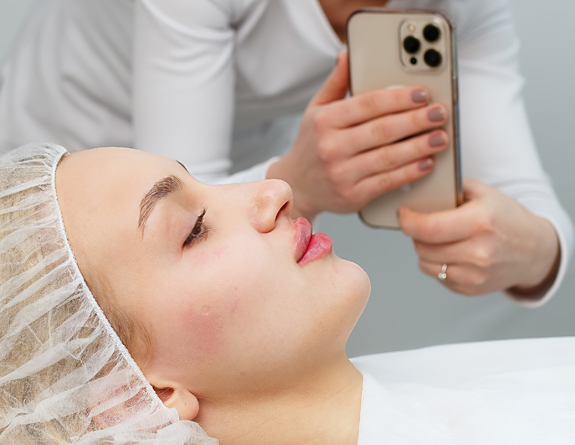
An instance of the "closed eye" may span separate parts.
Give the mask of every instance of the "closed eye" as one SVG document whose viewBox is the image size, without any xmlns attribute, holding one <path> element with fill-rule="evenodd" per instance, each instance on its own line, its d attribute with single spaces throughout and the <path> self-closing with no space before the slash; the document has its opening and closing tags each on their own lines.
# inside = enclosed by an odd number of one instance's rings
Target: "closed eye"
<svg viewBox="0 0 575 445">
<path fill-rule="evenodd" d="M 194 226 L 192 230 L 184 242 L 183 247 L 189 246 L 203 239 L 208 235 L 209 229 L 204 222 L 204 218 L 206 214 L 206 209 L 204 209 L 202 213 L 198 217 Z"/>
</svg>

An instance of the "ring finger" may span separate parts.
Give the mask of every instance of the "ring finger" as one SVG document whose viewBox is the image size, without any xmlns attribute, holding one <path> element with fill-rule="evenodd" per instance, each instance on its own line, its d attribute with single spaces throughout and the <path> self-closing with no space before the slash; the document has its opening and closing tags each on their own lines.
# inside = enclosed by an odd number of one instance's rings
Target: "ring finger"
<svg viewBox="0 0 575 445">
<path fill-rule="evenodd" d="M 420 260 L 419 265 L 420 269 L 427 275 L 437 279 L 446 285 L 451 284 L 459 283 L 460 279 L 461 271 L 462 267 L 457 264 L 458 263 L 447 264 L 442 264 L 430 262 L 424 260 Z M 443 279 L 440 278 L 440 274 L 445 274 Z"/>
<path fill-rule="evenodd" d="M 485 272 L 473 266 L 459 263 L 446 263 L 445 277 L 444 281 L 439 279 L 439 274 L 443 272 L 443 264 L 425 261 L 420 259 L 419 264 L 420 269 L 427 275 L 440 281 L 446 286 L 454 290 L 459 289 L 468 289 L 481 285 L 485 282 L 486 278 Z M 462 292 L 463 291 L 457 290 L 464 293 L 469 293 L 466 291 Z"/>
</svg>

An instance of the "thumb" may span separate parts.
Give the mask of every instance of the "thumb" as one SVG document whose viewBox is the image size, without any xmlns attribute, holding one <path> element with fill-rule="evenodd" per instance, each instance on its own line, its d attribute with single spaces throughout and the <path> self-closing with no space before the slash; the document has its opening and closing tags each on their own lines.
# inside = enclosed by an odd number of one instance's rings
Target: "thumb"
<svg viewBox="0 0 575 445">
<path fill-rule="evenodd" d="M 309 105 L 324 105 L 344 98 L 347 94 L 349 86 L 349 78 L 347 50 L 339 52 L 336 65 L 327 78 L 319 92 L 314 96 Z"/>
</svg>

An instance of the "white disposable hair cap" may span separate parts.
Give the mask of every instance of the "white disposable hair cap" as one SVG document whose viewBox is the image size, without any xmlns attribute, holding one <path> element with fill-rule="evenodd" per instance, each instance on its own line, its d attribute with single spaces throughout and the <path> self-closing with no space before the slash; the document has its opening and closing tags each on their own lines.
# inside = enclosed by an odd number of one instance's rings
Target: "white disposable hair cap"
<svg viewBox="0 0 575 445">
<path fill-rule="evenodd" d="M 197 423 L 179 420 L 177 411 L 163 404 L 109 323 L 81 275 L 66 236 L 55 190 L 55 172 L 60 159 L 68 152 L 62 147 L 50 144 L 24 146 L 0 157 L 0 444 L 160 444 L 165 445 L 198 444 L 214 445 L 219 442 L 207 436 Z"/>
</svg>

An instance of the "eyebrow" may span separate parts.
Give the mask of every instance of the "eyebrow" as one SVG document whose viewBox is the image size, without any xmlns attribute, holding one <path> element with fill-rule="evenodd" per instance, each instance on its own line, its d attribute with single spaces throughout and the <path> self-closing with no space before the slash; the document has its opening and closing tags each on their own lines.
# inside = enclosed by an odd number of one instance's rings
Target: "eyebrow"
<svg viewBox="0 0 575 445">
<path fill-rule="evenodd" d="M 145 225 L 147 221 L 158 202 L 170 195 L 182 189 L 183 187 L 183 181 L 176 176 L 171 175 L 158 181 L 153 185 L 140 202 L 140 215 L 138 223 L 138 229 L 142 231 L 142 236 L 144 235 Z"/>
</svg>

